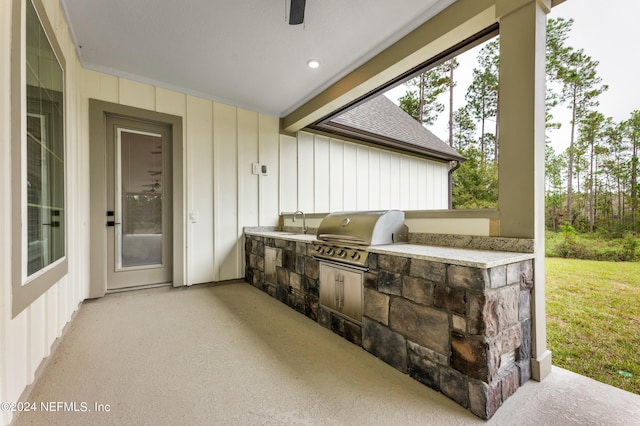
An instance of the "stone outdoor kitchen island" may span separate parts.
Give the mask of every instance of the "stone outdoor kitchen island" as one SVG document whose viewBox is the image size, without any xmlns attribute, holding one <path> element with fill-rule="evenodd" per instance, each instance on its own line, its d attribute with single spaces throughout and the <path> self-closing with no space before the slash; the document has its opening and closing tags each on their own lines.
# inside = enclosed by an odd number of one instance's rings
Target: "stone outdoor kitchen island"
<svg viewBox="0 0 640 426">
<path fill-rule="evenodd" d="M 369 247 L 368 271 L 364 273 L 363 316 L 361 325 L 324 309 L 318 302 L 318 261 L 312 257 L 311 239 L 277 233 L 247 230 L 245 238 L 246 280 L 250 283 L 363 348 L 404 373 L 447 396 L 483 419 L 490 419 L 503 402 L 531 377 L 531 291 L 533 284 L 533 254 L 405 244 L 400 245 Z M 265 246 L 276 249 L 276 283 L 265 282 Z"/>
</svg>

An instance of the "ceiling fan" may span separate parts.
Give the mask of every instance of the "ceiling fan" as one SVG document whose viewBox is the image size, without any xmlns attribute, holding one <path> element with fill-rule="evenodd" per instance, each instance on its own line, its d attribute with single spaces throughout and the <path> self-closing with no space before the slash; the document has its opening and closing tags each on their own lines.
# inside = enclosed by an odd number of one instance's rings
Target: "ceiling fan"
<svg viewBox="0 0 640 426">
<path fill-rule="evenodd" d="M 146 192 L 156 192 L 160 189 L 161 185 L 158 179 L 155 179 L 154 183 L 148 184 L 143 184 L 140 186 L 145 187 L 149 187 L 151 188 L 145 191 Z"/>
<path fill-rule="evenodd" d="M 305 10 L 306 0 L 291 0 L 290 6 L 289 21 L 289 25 L 298 25 L 304 23 L 304 14 Z"/>
</svg>

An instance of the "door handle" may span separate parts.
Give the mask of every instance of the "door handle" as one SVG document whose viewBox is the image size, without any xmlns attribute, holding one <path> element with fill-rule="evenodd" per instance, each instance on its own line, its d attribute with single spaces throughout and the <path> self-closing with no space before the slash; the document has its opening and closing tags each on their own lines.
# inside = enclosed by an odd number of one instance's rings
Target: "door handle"
<svg viewBox="0 0 640 426">
<path fill-rule="evenodd" d="M 120 225 L 121 223 L 113 221 L 107 221 L 106 226 L 111 227 L 111 226 Z"/>
</svg>

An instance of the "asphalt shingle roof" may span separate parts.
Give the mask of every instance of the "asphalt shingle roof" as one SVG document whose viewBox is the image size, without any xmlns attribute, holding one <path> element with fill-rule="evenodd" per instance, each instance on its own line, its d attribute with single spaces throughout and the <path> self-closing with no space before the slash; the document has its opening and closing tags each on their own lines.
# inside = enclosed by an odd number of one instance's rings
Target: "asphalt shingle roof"
<svg viewBox="0 0 640 426">
<path fill-rule="evenodd" d="M 458 152 L 427 129 L 384 95 L 380 95 L 330 120 L 328 125 L 356 132 L 372 135 L 410 145 L 414 147 L 428 155 L 433 155 L 444 159 L 459 160 L 464 158 Z"/>
</svg>

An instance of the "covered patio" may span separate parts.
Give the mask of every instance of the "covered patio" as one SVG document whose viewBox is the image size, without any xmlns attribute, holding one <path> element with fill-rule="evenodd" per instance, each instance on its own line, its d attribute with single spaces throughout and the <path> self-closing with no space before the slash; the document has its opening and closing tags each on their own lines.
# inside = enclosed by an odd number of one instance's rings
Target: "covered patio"
<svg viewBox="0 0 640 426">
<path fill-rule="evenodd" d="M 167 287 L 111 294 L 102 299 L 85 302 L 69 325 L 54 354 L 39 374 L 39 380 L 29 393 L 28 400 L 36 403 L 58 401 L 86 403 L 91 412 L 37 410 L 20 414 L 15 425 L 40 424 L 216 424 L 235 425 L 258 424 L 474 425 L 633 425 L 640 417 L 640 397 L 556 367 L 543 382 L 529 381 L 507 400 L 489 421 L 481 420 L 443 395 L 424 386 L 368 353 L 244 282 L 230 282 L 177 289 Z M 96 407 L 108 407 L 108 411 L 96 411 Z"/>
<path fill-rule="evenodd" d="M 309 2 L 310 26 L 293 29 L 282 21 L 281 1 L 213 2 L 111 2 L 80 0 L 16 0 L 0 2 L 0 85 L 5 96 L 0 100 L 0 190 L 9 196 L 0 214 L 0 401 L 53 402 L 53 409 L 22 413 L 17 423 L 212 423 L 404 423 L 474 424 L 483 422 L 441 394 L 432 391 L 239 280 L 245 276 L 244 228 L 280 226 L 295 211 L 305 211 L 316 223 L 330 211 L 393 209 L 408 211 L 408 232 L 451 246 L 479 238 L 487 252 L 511 245 L 530 256 L 533 273 L 525 285 L 526 339 L 517 342 L 529 352 L 521 376 L 521 389 L 505 401 L 490 422 L 498 424 L 628 424 L 640 417 L 638 397 L 553 367 L 546 341 L 544 251 L 545 19 L 551 8 L 564 0 L 407 0 L 404 8 L 384 1 L 378 9 L 353 6 L 349 14 L 340 12 L 340 2 Z M 500 148 L 498 209 L 475 211 L 412 211 L 410 202 L 417 194 L 400 174 L 410 175 L 411 159 L 387 168 L 397 186 L 369 185 L 369 169 L 378 172 L 384 156 L 373 149 L 405 154 L 401 149 L 356 140 L 338 141 L 313 126 L 357 106 L 392 85 L 399 76 L 418 72 L 483 36 L 500 33 Z M 137 130 L 149 136 L 170 138 L 155 148 L 168 154 L 166 188 L 171 188 L 166 246 L 162 279 L 136 281 L 131 287 L 170 283 L 168 287 L 112 294 L 107 272 L 120 272 L 113 261 L 117 210 L 112 207 L 115 161 L 107 161 L 108 120 L 114 117 L 161 126 L 161 130 Z M 64 130 L 58 144 L 60 206 L 34 226 L 46 236 L 41 240 L 26 233 L 28 178 L 22 167 L 33 152 L 47 152 L 46 138 L 37 139 L 43 148 L 27 154 L 27 88 L 52 89 L 46 78 L 26 79 L 40 59 L 56 70 L 56 105 Z M 35 256 L 34 270 L 27 268 L 30 243 L 48 244 L 49 228 L 59 238 L 55 260 Z M 36 28 L 48 57 L 30 54 L 37 43 L 27 43 L 26 27 Z M 503 401 L 499 379 L 489 387 L 494 401 Z M 335 146 L 342 162 L 338 173 L 330 166 Z M 311 70 L 305 64 L 322 53 L 321 69 Z M 9 425 L 15 413 L 4 411 L 0 423 Z M 450 341 L 442 339 L 443 358 L 449 357 Z M 482 329 L 469 338 L 486 344 Z M 335 182 L 319 172 L 323 170 L 341 175 Z M 156 180 L 158 171 L 137 165 Z M 446 175 L 447 161 L 436 162 Z"/>
</svg>

